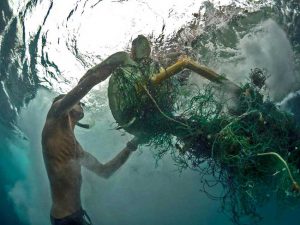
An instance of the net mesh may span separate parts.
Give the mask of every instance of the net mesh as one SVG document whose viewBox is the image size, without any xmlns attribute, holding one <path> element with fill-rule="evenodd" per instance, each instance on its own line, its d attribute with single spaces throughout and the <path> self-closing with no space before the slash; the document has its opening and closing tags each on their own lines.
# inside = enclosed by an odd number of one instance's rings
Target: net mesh
<svg viewBox="0 0 300 225">
<path fill-rule="evenodd" d="M 298 203 L 299 197 L 299 188 L 297 183 L 299 179 L 300 157 L 300 130 L 292 115 L 278 109 L 275 104 L 262 94 L 262 88 L 266 77 L 262 70 L 256 69 L 251 72 L 249 82 L 242 86 L 235 105 L 234 110 L 225 109 L 225 104 L 217 97 L 214 85 L 210 84 L 204 86 L 193 91 L 184 92 L 181 82 L 173 78 L 162 84 L 154 87 L 148 80 L 150 75 L 158 72 L 157 66 L 150 70 L 152 61 L 138 66 L 120 69 L 110 81 L 110 85 L 114 84 L 118 91 L 109 91 L 109 97 L 114 94 L 116 103 L 110 105 L 115 118 L 119 124 L 126 124 L 134 118 L 133 122 L 123 128 L 129 132 L 140 136 L 146 143 L 150 145 L 158 160 L 170 152 L 179 169 L 189 168 L 199 171 L 202 185 L 202 191 L 212 198 L 221 200 L 223 210 L 230 212 L 233 222 L 237 224 L 243 224 L 250 220 L 252 224 L 262 219 L 256 209 L 274 196 L 282 202 L 288 205 L 294 205 Z M 120 104 L 120 97 L 116 92 L 120 95 L 127 93 Z M 212 194 L 217 187 L 218 194 Z M 114 105 L 123 106 L 118 108 Z"/>
</svg>

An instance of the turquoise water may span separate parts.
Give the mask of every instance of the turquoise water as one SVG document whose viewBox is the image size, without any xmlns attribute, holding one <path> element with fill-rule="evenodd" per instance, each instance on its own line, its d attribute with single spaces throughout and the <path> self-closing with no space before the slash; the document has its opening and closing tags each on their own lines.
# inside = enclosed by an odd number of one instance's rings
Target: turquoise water
<svg viewBox="0 0 300 225">
<path fill-rule="evenodd" d="M 271 75 L 268 81 L 271 96 L 281 107 L 294 113 L 299 119 L 299 69 L 300 33 L 299 4 L 295 1 L 275 1 L 273 6 L 250 3 L 253 1 L 236 1 L 236 4 L 222 8 L 223 14 L 218 6 L 200 1 L 166 1 L 158 5 L 149 1 L 101 1 L 81 0 L 64 2 L 60 1 L 4 1 L 0 2 L 1 17 L 0 22 L 0 81 L 0 131 L 1 217 L 1 224 L 48 225 L 51 201 L 48 182 L 42 158 L 40 139 L 41 130 L 52 99 L 58 92 L 66 92 L 74 86 L 87 69 L 99 62 L 115 51 L 128 50 L 131 39 L 142 33 L 150 37 L 153 44 L 155 57 L 163 59 L 166 53 L 170 50 L 193 55 L 205 64 L 226 75 L 237 82 L 243 82 L 252 68 L 261 67 L 267 70 Z M 152 153 L 147 146 L 142 146 L 112 178 L 105 181 L 84 169 L 83 174 L 82 203 L 95 224 L 124 225 L 156 224 L 161 225 L 179 225 L 232 224 L 229 213 L 222 212 L 220 202 L 209 198 L 206 194 L 200 191 L 201 187 L 199 173 L 187 169 L 180 173 L 171 156 L 167 155 L 156 163 Z M 87 122 L 95 121 L 95 126 L 89 131 L 78 128 L 75 133 L 85 149 L 95 155 L 100 161 L 105 162 L 112 158 L 132 136 L 115 129 L 116 125 L 108 107 L 106 92 L 107 83 L 103 82 L 84 99 L 87 104 Z M 297 223 L 300 218 L 298 208 L 293 209 L 272 201 L 258 209 L 263 218 L 261 225 Z M 202 81 L 192 77 L 190 82 L 202 83 Z M 218 187 L 211 192 L 220 193 Z M 192 13 L 199 13 L 201 17 L 193 16 Z"/>
</svg>

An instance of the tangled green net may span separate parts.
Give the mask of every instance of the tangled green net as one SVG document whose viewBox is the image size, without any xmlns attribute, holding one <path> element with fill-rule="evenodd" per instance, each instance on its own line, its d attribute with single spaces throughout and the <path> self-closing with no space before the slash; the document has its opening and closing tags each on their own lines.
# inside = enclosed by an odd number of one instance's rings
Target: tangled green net
<svg viewBox="0 0 300 225">
<path fill-rule="evenodd" d="M 235 100 L 235 107 L 229 109 L 216 95 L 215 86 L 210 84 L 192 91 L 186 89 L 179 79 L 173 78 L 158 86 L 154 86 L 149 81 L 149 76 L 158 72 L 158 67 L 153 61 L 147 61 L 139 64 L 121 68 L 112 76 L 108 90 L 111 110 L 118 124 L 128 132 L 143 138 L 145 142 L 153 147 L 157 159 L 161 158 L 166 152 L 171 152 L 174 160 L 180 169 L 190 168 L 199 171 L 203 190 L 211 198 L 221 200 L 223 210 L 230 212 L 233 222 L 238 224 L 258 222 L 261 218 L 257 208 L 275 196 L 280 202 L 290 206 L 298 203 L 300 189 L 297 183 L 300 179 L 299 175 L 300 163 L 300 130 L 292 115 L 279 109 L 275 104 L 262 94 L 265 77 L 262 70 L 256 69 L 251 72 L 249 82 L 242 86 Z M 213 187 L 220 189 L 218 196 L 211 194 Z"/>
</svg>

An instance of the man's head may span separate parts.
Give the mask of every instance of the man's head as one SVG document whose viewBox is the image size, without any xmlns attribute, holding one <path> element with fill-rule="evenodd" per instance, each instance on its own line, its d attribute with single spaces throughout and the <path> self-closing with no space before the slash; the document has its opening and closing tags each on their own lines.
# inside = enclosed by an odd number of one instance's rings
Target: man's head
<svg viewBox="0 0 300 225">
<path fill-rule="evenodd" d="M 83 118 L 84 116 L 84 112 L 82 106 L 84 106 L 84 103 L 80 102 L 76 103 L 78 104 L 75 104 L 69 112 L 69 114 L 74 121 L 77 122 Z M 61 94 L 59 95 L 53 99 L 52 105 L 53 104 L 59 100 L 60 100 L 66 96 L 66 94 Z"/>
<path fill-rule="evenodd" d="M 132 43 L 131 54 L 132 52 L 132 58 L 137 61 L 142 59 L 149 58 L 150 56 L 151 51 L 151 47 L 149 42 L 147 38 L 146 37 L 142 35 L 138 35 L 138 37 L 133 40 Z"/>
</svg>

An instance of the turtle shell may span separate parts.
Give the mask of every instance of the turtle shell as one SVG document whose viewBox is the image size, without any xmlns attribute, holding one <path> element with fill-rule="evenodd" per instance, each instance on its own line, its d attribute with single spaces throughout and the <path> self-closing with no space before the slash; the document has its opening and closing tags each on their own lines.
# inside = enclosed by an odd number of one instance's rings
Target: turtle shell
<svg viewBox="0 0 300 225">
<path fill-rule="evenodd" d="M 137 135 L 142 132 L 147 132 L 147 127 L 144 120 L 143 122 L 145 114 L 150 113 L 153 106 L 142 85 L 149 87 L 149 80 L 150 76 L 158 72 L 159 68 L 157 64 L 153 62 L 148 62 L 146 63 L 135 64 L 133 65 L 131 64 L 117 68 L 115 72 L 110 76 L 108 87 L 108 94 L 109 106 L 113 116 L 116 121 L 120 127 L 124 129 L 128 132 L 132 134 Z M 150 104 L 152 106 L 149 108 Z"/>
</svg>

